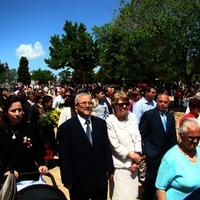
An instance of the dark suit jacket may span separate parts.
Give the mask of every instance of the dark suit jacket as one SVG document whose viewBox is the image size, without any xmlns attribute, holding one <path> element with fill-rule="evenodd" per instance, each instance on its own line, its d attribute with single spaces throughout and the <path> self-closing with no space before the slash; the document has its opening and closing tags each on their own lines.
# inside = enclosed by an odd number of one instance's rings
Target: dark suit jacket
<svg viewBox="0 0 200 200">
<path fill-rule="evenodd" d="M 139 128 L 142 140 L 142 146 L 143 152 L 146 156 L 147 170 L 148 172 L 148 167 L 153 166 L 157 169 L 159 167 L 161 160 L 164 155 L 170 148 L 176 144 L 177 144 L 177 140 L 175 122 L 174 116 L 171 113 L 167 112 L 167 128 L 166 132 L 165 132 L 161 119 L 159 111 L 156 107 L 153 109 L 145 112 L 142 116 L 139 124 Z M 157 170 L 156 173 L 157 175 Z"/>
<path fill-rule="evenodd" d="M 99 118 L 91 116 L 92 126 L 92 131 L 93 145 L 91 145 L 83 128 L 77 116 L 75 116 L 63 123 L 59 128 L 59 156 L 61 175 L 63 184 L 72 183 L 72 187 L 74 191 L 90 192 L 96 190 L 97 188 L 101 189 L 105 189 L 107 186 L 107 173 L 114 173 L 114 168 L 113 164 L 111 151 L 107 133 L 107 129 L 106 122 Z"/>
</svg>

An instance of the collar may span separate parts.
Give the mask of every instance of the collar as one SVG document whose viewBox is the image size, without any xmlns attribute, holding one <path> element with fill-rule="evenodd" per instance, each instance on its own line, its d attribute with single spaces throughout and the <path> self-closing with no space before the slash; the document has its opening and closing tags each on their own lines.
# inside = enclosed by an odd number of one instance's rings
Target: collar
<svg viewBox="0 0 200 200">
<path fill-rule="evenodd" d="M 82 126 L 86 125 L 85 124 L 86 119 L 82 117 L 78 114 L 77 115 L 77 116 Z M 91 122 L 91 116 L 89 116 L 87 120 L 89 120 L 91 124 Z"/>
<path fill-rule="evenodd" d="M 163 112 L 159 111 L 160 115 L 163 114 L 167 114 L 169 112 L 167 110 Z"/>
<path fill-rule="evenodd" d="M 153 105 L 154 105 L 154 100 L 149 101 L 151 102 L 147 101 L 143 96 L 141 99 L 141 100 L 144 104 Z"/>
</svg>

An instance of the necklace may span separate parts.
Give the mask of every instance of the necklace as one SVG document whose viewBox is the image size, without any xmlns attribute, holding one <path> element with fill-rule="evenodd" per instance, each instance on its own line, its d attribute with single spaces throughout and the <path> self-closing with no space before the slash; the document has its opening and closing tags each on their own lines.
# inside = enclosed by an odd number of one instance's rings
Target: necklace
<svg viewBox="0 0 200 200">
<path fill-rule="evenodd" d="M 16 132 L 17 134 L 19 130 L 15 131 L 14 131 L 10 128 L 11 131 L 13 135 L 12 134 L 12 139 L 16 139 Z"/>
</svg>

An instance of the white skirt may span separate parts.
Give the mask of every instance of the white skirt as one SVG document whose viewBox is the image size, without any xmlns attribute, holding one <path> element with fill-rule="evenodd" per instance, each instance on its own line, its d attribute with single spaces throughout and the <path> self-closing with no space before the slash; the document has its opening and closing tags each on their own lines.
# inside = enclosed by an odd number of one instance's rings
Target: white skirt
<svg viewBox="0 0 200 200">
<path fill-rule="evenodd" d="M 137 170 L 134 172 L 132 172 L 128 169 L 115 169 L 114 178 L 112 182 L 111 180 L 109 184 L 110 190 L 110 195 L 112 200 L 135 200 L 138 196 L 138 170 Z"/>
</svg>

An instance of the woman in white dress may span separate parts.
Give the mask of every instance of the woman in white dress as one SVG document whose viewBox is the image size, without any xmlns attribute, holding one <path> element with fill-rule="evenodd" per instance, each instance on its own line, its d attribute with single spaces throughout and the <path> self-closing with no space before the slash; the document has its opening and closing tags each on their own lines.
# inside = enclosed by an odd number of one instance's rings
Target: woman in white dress
<svg viewBox="0 0 200 200">
<path fill-rule="evenodd" d="M 110 182 L 112 200 L 135 200 L 138 196 L 138 163 L 142 161 L 144 158 L 141 151 L 141 137 L 139 131 L 135 114 L 131 113 L 128 113 L 129 99 L 127 95 L 123 92 L 118 92 L 113 95 L 111 100 L 111 104 L 115 113 L 110 115 L 106 120 L 108 129 L 108 134 L 110 141 L 112 150 L 113 158 L 115 169 L 115 173 L 114 178 L 112 182 Z"/>
</svg>

